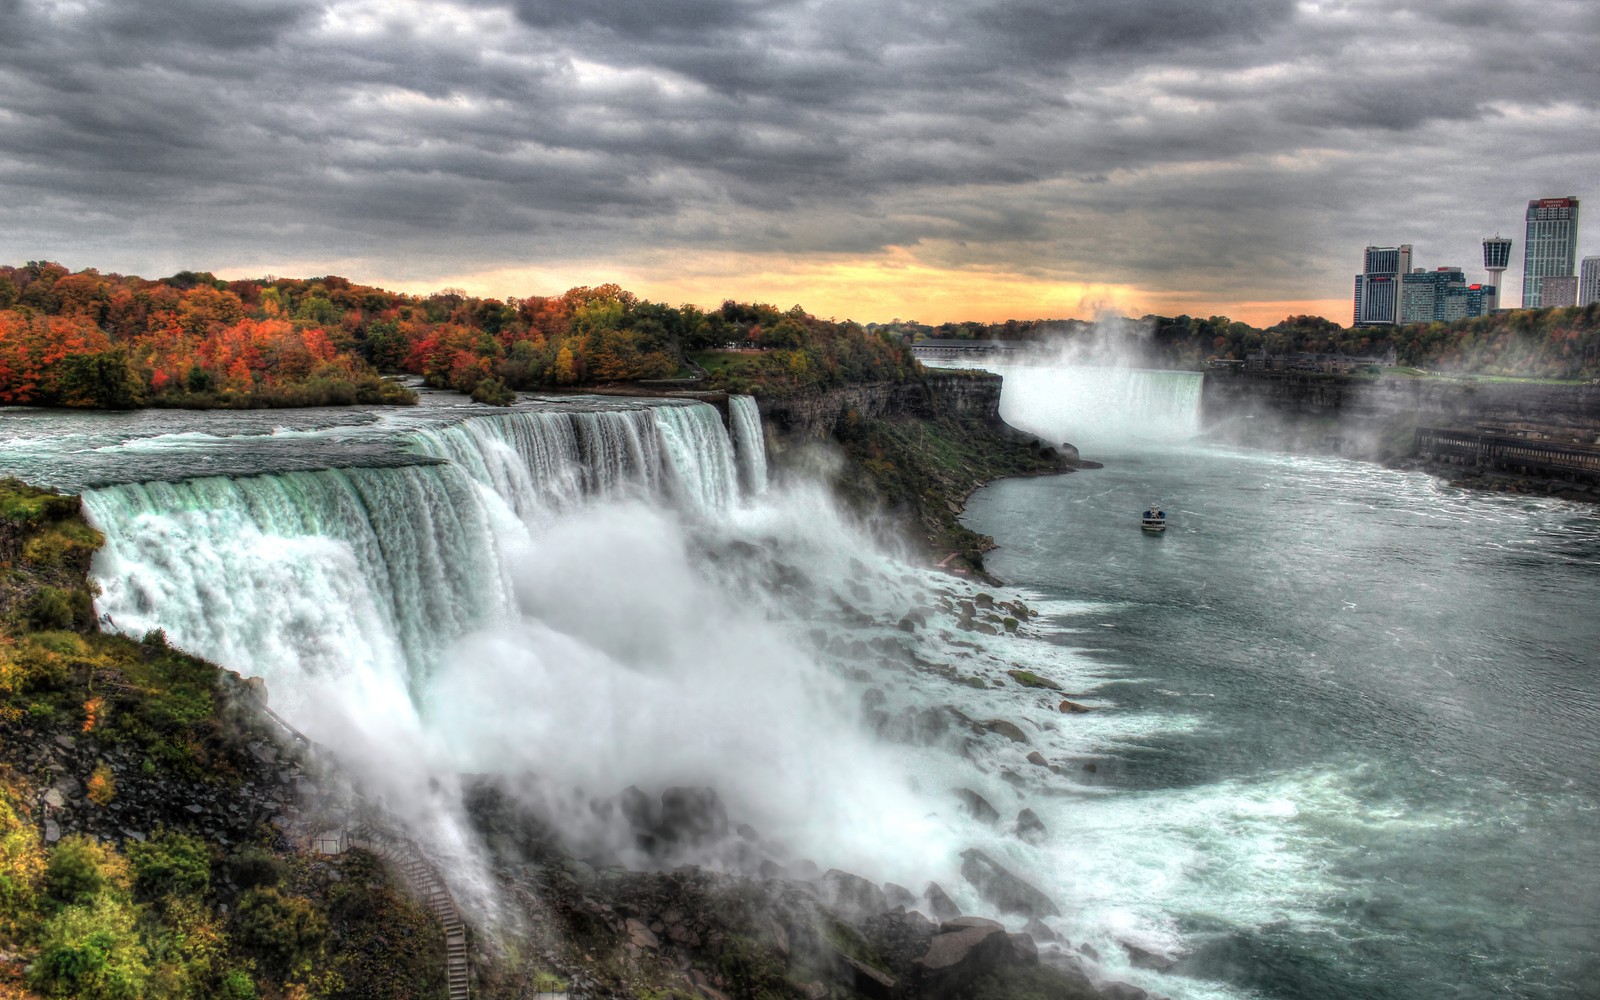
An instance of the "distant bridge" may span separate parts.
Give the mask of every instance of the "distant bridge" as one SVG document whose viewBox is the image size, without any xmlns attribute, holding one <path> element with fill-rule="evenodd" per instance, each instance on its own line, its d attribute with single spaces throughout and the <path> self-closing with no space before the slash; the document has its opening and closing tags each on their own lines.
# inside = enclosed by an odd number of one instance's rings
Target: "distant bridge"
<svg viewBox="0 0 1600 1000">
<path fill-rule="evenodd" d="M 1023 340 L 979 340 L 930 338 L 912 344 L 913 353 L 919 358 L 939 359 L 976 355 L 1013 354 L 1034 350 L 1039 346 L 1036 342 Z"/>
</svg>

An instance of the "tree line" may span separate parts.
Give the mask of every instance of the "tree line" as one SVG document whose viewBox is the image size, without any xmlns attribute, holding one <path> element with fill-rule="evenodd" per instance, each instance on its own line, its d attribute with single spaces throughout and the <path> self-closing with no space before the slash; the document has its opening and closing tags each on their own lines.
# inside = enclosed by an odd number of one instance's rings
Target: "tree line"
<svg viewBox="0 0 1600 1000">
<path fill-rule="evenodd" d="M 802 309 L 726 301 L 716 310 L 653 303 L 613 284 L 573 288 L 559 295 L 487 299 L 451 289 L 420 297 L 357 284 L 338 276 L 222 280 L 206 272 L 187 271 L 153 280 L 35 261 L 20 267 L 0 266 L 0 403 L 77 406 L 279 406 L 412 401 L 414 394 L 379 373 L 413 373 L 430 386 L 457 389 L 485 402 L 507 403 L 515 390 L 668 378 L 695 374 L 690 355 L 730 347 L 753 351 L 747 363 L 712 375 L 713 385 L 783 389 L 864 379 L 911 377 L 919 368 L 904 343 L 853 324 L 817 319 Z"/>
<path fill-rule="evenodd" d="M 1473 319 L 1376 327 L 1344 327 L 1321 316 L 1294 315 L 1263 329 L 1225 317 L 1151 316 L 1118 324 L 1125 334 L 1124 354 L 1132 353 L 1137 362 L 1159 367 L 1196 368 L 1213 359 L 1243 360 L 1264 351 L 1277 357 L 1300 352 L 1383 358 L 1393 351 L 1397 364 L 1431 370 L 1503 376 L 1581 379 L 1600 377 L 1600 304 L 1577 307 L 1505 310 Z M 1004 323 L 950 323 L 935 326 L 899 321 L 875 329 L 911 339 L 999 339 L 1071 342 L 1100 335 L 1100 325 L 1077 320 L 1008 321 Z"/>
</svg>

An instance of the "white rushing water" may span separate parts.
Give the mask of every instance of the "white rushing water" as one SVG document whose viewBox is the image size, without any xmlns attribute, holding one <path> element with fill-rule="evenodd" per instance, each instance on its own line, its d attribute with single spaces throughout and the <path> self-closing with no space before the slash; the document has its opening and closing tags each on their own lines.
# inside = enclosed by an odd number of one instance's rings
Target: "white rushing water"
<svg viewBox="0 0 1600 1000">
<path fill-rule="evenodd" d="M 731 425 L 744 488 L 752 494 L 759 494 L 765 490 L 767 483 L 767 465 L 764 435 L 757 402 L 753 396 L 735 395 L 729 398 Z"/>
</svg>

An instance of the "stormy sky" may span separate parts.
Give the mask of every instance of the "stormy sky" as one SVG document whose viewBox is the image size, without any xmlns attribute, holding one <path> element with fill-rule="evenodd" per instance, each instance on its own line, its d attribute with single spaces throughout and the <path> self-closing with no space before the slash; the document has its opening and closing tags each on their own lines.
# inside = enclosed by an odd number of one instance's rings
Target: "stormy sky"
<svg viewBox="0 0 1600 1000">
<path fill-rule="evenodd" d="M 1523 210 L 1528 198 L 1576 194 L 1600 214 L 1600 2 L 1576 0 L 265 0 L 0 0 L 0 261 L 51 260 L 154 277 L 190 267 L 232 276 L 336 274 L 397 288 L 526 295 L 615 280 L 653 299 L 712 304 L 729 295 L 863 320 L 1090 316 L 1097 310 L 1218 313 L 1265 321 L 1313 310 L 1348 323 L 1350 285 L 1364 244 L 1415 243 L 1418 265 L 1461 264 L 1480 277 L 1479 239 L 1498 231 L 1515 239 L 1508 297 L 1519 297 Z M 1599 217 L 1581 231 L 1579 254 L 1600 253 Z"/>
</svg>

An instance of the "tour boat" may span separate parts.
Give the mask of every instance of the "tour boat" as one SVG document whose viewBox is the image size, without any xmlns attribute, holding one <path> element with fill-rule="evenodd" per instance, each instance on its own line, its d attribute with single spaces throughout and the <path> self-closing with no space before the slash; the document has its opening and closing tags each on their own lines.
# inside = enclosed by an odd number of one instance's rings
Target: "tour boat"
<svg viewBox="0 0 1600 1000">
<path fill-rule="evenodd" d="M 1165 511 L 1153 504 L 1142 513 L 1141 529 L 1149 532 L 1163 532 L 1166 527 L 1166 520 Z"/>
</svg>

